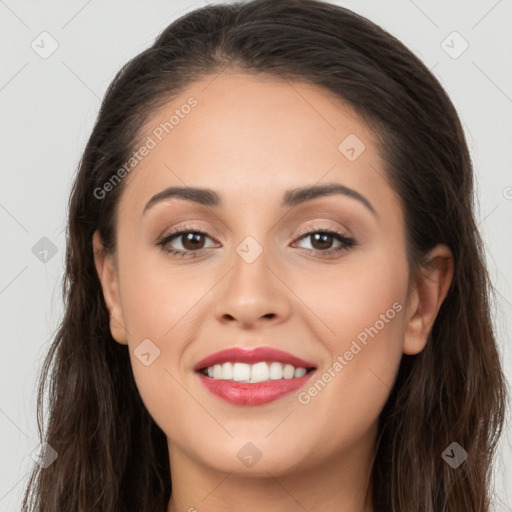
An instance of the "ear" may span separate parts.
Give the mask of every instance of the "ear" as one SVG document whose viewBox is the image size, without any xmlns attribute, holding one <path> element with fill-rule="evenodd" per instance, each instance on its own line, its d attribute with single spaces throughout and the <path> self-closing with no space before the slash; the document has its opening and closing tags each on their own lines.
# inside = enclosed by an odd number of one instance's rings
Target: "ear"
<svg viewBox="0 0 512 512">
<path fill-rule="evenodd" d="M 428 268 L 423 268 L 412 284 L 412 291 L 409 298 L 405 321 L 405 327 L 403 351 L 405 354 L 412 355 L 419 353 L 425 348 L 436 317 L 449 289 L 453 275 L 453 256 L 449 248 L 444 245 L 438 245 L 428 253 Z"/>
<path fill-rule="evenodd" d="M 114 258 L 112 254 L 106 254 L 98 230 L 93 233 L 93 247 L 95 266 L 102 288 L 105 301 L 110 317 L 110 330 L 113 338 L 120 344 L 128 344 L 127 334 L 119 296 L 119 287 L 117 274 L 114 262 Z"/>
</svg>

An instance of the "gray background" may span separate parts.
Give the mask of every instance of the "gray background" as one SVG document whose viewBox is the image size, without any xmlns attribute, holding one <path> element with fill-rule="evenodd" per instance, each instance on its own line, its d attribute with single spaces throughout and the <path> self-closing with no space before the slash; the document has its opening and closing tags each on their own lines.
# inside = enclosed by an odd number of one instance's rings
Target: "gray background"
<svg viewBox="0 0 512 512">
<path fill-rule="evenodd" d="M 62 314 L 61 285 L 65 244 L 66 207 L 72 179 L 104 93 L 115 73 L 127 60 L 150 45 L 155 37 L 174 19 L 194 8 L 206 5 L 206 1 L 117 1 L 82 0 L 45 2 L 0 0 L 0 29 L 2 64 L 0 69 L 1 135 L 0 167 L 1 171 L 0 208 L 1 243 L 0 262 L 1 351 L 0 364 L 1 391 L 0 408 L 0 511 L 21 510 L 21 495 L 32 463 L 31 454 L 38 446 L 35 410 L 36 376 Z M 371 19 L 399 38 L 432 69 L 451 97 L 464 124 L 476 171 L 479 226 L 485 241 L 490 272 L 498 292 L 495 323 L 509 384 L 511 380 L 512 356 L 510 333 L 512 315 L 511 266 L 512 174 L 510 147 L 512 140 L 512 0 L 432 1 L 421 0 L 365 1 L 335 1 Z M 512 489 L 505 484 L 512 481 L 511 425 L 508 421 L 495 468 L 495 511 L 512 510 Z M 45 258 L 32 249 L 46 236 L 55 247 L 57 253 L 48 252 Z M 52 39 L 59 45 L 55 52 L 45 59 L 39 53 L 51 49 Z M 51 36 L 39 36 L 45 30 Z"/>
</svg>

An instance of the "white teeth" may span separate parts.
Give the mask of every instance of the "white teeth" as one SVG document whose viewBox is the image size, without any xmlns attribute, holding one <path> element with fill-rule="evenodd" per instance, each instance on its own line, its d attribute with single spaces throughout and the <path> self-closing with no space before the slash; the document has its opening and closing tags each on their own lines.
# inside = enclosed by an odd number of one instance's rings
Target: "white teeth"
<svg viewBox="0 0 512 512">
<path fill-rule="evenodd" d="M 251 372 L 251 377 L 250 382 L 261 382 L 269 380 L 269 368 L 268 364 L 264 362 L 260 362 L 252 365 Z"/>
<path fill-rule="evenodd" d="M 281 363 L 277 362 L 272 362 L 270 365 L 270 379 L 275 380 L 284 378 L 283 377 L 283 367 Z"/>
<path fill-rule="evenodd" d="M 287 364 L 284 366 L 283 373 L 283 378 L 288 379 L 290 379 L 294 377 L 295 367 L 289 364 Z"/>
<path fill-rule="evenodd" d="M 292 364 L 284 364 L 277 362 L 260 362 L 253 364 L 224 362 L 223 364 L 216 364 L 207 368 L 207 375 L 211 378 L 223 380 L 232 380 L 238 382 L 252 382 L 250 383 L 264 382 L 269 380 L 290 379 L 304 376 L 307 372 L 306 368 L 299 367 L 295 368 Z"/>
<path fill-rule="evenodd" d="M 244 363 L 236 362 L 233 366 L 232 380 L 237 381 L 249 381 L 251 377 L 251 365 Z M 227 378 L 222 380 L 228 380 Z M 218 378 L 223 378 L 222 376 Z"/>
<path fill-rule="evenodd" d="M 300 377 L 304 376 L 307 372 L 305 368 L 300 368 L 300 367 L 295 369 L 294 377 Z"/>
<path fill-rule="evenodd" d="M 233 377 L 233 364 L 229 362 L 225 362 L 222 366 L 222 378 L 225 379 L 232 379 Z"/>
<path fill-rule="evenodd" d="M 216 364 L 213 368 L 213 378 L 218 379 L 222 379 L 222 373 L 223 375 L 222 367 L 220 364 Z"/>
</svg>

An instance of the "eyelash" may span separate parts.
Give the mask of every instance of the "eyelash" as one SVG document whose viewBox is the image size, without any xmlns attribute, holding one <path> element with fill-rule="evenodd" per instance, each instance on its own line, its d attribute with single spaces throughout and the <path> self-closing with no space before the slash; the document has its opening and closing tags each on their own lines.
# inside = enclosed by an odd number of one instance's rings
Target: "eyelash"
<svg viewBox="0 0 512 512">
<path fill-rule="evenodd" d="M 303 239 L 310 235 L 317 234 L 323 234 L 332 235 L 342 244 L 337 248 L 324 251 L 312 249 L 304 249 L 307 255 L 320 254 L 327 256 L 338 253 L 344 250 L 347 250 L 357 245 L 357 242 L 340 231 L 329 229 L 315 228 L 300 230 L 298 240 Z M 189 258 L 194 258 L 200 255 L 206 249 L 200 249 L 196 251 L 185 251 L 170 249 L 165 247 L 170 241 L 182 235 L 191 233 L 198 234 L 211 238 L 206 232 L 197 229 L 192 226 L 186 225 L 165 235 L 158 240 L 157 245 L 161 247 L 166 253 L 174 257 Z"/>
</svg>

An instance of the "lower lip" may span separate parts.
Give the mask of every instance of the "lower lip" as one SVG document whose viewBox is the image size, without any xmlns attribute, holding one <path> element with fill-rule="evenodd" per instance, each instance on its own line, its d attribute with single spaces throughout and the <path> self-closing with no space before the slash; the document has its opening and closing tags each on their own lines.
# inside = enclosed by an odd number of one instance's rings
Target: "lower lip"
<svg viewBox="0 0 512 512">
<path fill-rule="evenodd" d="M 237 382 L 233 381 L 209 378 L 201 373 L 198 374 L 202 382 L 208 391 L 217 396 L 232 404 L 241 405 L 260 405 L 268 403 L 299 389 L 309 380 L 314 371 L 312 371 L 303 376 L 290 379 L 279 379 L 256 383 Z"/>
</svg>

